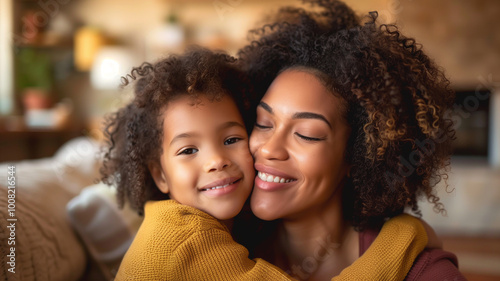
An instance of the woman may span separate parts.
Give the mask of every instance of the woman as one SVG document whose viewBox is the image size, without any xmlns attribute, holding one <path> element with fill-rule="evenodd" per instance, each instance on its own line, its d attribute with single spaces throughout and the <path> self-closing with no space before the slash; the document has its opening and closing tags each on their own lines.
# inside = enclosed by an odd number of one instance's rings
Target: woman
<svg viewBox="0 0 500 281">
<path fill-rule="evenodd" d="M 450 143 L 454 136 L 451 122 L 444 114 L 453 102 L 453 94 L 443 73 L 420 49 L 413 39 L 405 38 L 395 26 L 375 25 L 376 13 L 371 13 L 364 24 L 342 1 L 309 1 L 322 9 L 316 13 L 295 8 L 284 8 L 278 13 L 276 22 L 253 32 L 257 39 L 240 52 L 257 93 L 265 93 L 257 106 L 256 122 L 250 140 L 250 147 L 258 174 L 251 198 L 251 208 L 256 216 L 270 222 L 263 231 L 265 240 L 255 249 L 256 256 L 262 257 L 302 280 L 328 280 L 353 264 L 372 242 L 385 219 L 401 214 L 406 207 L 419 214 L 417 198 L 422 195 L 435 204 L 435 209 L 442 212 L 443 208 L 432 188 L 446 175 L 441 170 L 449 165 Z M 458 271 L 456 256 L 435 248 L 422 253 L 407 276 L 407 280 L 464 280 Z"/>
</svg>

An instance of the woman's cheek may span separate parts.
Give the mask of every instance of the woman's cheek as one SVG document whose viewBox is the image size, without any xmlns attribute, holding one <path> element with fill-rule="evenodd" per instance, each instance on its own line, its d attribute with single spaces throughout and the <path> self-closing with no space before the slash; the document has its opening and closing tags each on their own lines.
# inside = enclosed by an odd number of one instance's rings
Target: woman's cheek
<svg viewBox="0 0 500 281">
<path fill-rule="evenodd" d="M 260 138 L 260 134 L 255 130 L 253 130 L 250 137 L 249 141 L 249 145 L 250 153 L 251 153 L 254 158 L 257 151 L 259 145 L 260 147 L 261 140 L 258 138 Z"/>
<path fill-rule="evenodd" d="M 304 176 L 307 180 L 309 184 L 315 185 L 321 182 L 329 181 L 335 182 L 339 181 L 337 173 L 333 172 L 342 168 L 341 165 L 342 159 L 338 159 L 338 155 L 335 155 L 335 151 L 325 145 L 317 145 L 312 145 L 307 148 L 302 147 L 295 156 L 296 162 L 299 166 L 298 169 Z"/>
<path fill-rule="evenodd" d="M 323 152 L 326 151 L 320 148 L 311 145 L 307 147 L 302 146 L 300 149 L 296 150 L 295 158 L 298 164 L 302 166 L 301 170 L 317 171 L 324 169 L 327 161 L 328 155 Z"/>
</svg>

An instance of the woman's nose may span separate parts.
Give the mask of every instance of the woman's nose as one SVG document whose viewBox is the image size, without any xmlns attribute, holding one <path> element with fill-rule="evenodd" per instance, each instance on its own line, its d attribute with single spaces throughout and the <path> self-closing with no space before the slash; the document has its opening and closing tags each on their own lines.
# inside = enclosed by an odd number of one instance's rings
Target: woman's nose
<svg viewBox="0 0 500 281">
<path fill-rule="evenodd" d="M 274 133 L 270 134 L 267 138 L 263 139 L 259 150 L 260 150 L 261 154 L 265 159 L 270 160 L 280 160 L 282 161 L 288 159 L 288 156 L 286 138 L 283 134 L 275 131 Z"/>
<path fill-rule="evenodd" d="M 204 165 L 204 169 L 206 172 L 210 172 L 221 171 L 230 166 L 231 166 L 232 161 L 221 152 L 215 151 L 209 155 Z"/>
</svg>

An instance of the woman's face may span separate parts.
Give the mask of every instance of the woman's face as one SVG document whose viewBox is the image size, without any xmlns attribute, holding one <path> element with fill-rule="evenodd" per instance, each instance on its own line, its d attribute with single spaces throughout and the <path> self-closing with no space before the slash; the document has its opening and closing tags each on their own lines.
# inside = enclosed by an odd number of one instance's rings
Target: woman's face
<svg viewBox="0 0 500 281">
<path fill-rule="evenodd" d="M 350 132 L 350 128 L 342 116 L 341 100 L 326 89 L 317 77 L 307 72 L 299 70 L 287 70 L 277 76 L 261 101 L 257 109 L 257 121 L 250 138 L 250 149 L 255 161 L 255 167 L 258 173 L 251 199 L 251 208 L 255 215 L 263 220 L 286 219 L 293 219 L 304 216 L 317 214 L 331 205 L 334 200 L 340 196 L 340 185 L 349 168 L 345 160 L 345 150 Z"/>
</svg>

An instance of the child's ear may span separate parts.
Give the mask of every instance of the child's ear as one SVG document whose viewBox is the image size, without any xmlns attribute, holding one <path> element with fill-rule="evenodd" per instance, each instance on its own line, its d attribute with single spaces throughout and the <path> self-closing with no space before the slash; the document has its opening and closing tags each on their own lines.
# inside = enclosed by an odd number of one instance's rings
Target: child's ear
<svg viewBox="0 0 500 281">
<path fill-rule="evenodd" d="M 161 167 L 160 163 L 156 162 L 157 161 L 153 161 L 148 164 L 148 166 L 149 170 L 157 186 L 161 192 L 167 194 L 169 193 L 169 189 L 165 175 Z"/>
</svg>

